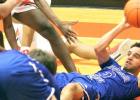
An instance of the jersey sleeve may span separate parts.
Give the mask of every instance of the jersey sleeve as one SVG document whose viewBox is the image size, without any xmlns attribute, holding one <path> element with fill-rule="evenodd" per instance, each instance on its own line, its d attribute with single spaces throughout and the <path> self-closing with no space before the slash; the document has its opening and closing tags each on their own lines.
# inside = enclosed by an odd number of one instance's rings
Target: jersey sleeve
<svg viewBox="0 0 140 100">
<path fill-rule="evenodd" d="M 109 60 L 104 63 L 100 65 L 101 69 L 104 69 L 105 68 L 113 65 L 117 67 L 121 67 L 114 59 L 110 58 L 109 59 Z"/>
</svg>

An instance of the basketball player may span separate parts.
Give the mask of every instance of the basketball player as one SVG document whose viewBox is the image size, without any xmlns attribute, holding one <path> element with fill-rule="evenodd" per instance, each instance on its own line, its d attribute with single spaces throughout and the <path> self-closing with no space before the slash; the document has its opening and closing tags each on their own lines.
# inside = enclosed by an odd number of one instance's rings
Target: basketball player
<svg viewBox="0 0 140 100">
<path fill-rule="evenodd" d="M 61 100 L 82 100 L 80 99 L 89 100 L 128 100 L 137 96 L 140 95 L 139 81 L 136 77 L 137 73 L 131 74 L 129 73 L 133 73 L 132 71 L 138 72 L 140 71 L 139 64 L 140 60 L 138 51 L 139 51 L 138 43 L 137 43 L 133 45 L 128 54 L 128 59 L 126 62 L 124 70 L 122 70 L 118 64 L 111 58 L 107 58 L 109 59 L 107 61 L 105 57 L 109 55 L 107 54 L 101 54 L 104 59 L 98 59 L 99 63 L 100 65 L 101 63 L 102 70 L 98 72 L 94 75 L 82 75 L 78 73 L 74 72 L 67 74 L 69 73 L 60 73 L 55 75 L 55 79 L 54 81 L 52 76 L 47 69 L 37 62 L 33 60 L 29 57 L 14 50 L 8 51 L 4 51 L 0 53 L 0 57 L 1 59 L 6 58 L 6 60 L 0 61 L 0 65 L 2 65 L 0 68 L 0 99 L 5 100 L 45 100 L 51 98 L 54 93 L 54 87 L 56 91 L 56 96 L 59 100 L 60 93 L 61 91 Z M 105 35 L 93 50 L 97 55 L 97 58 L 101 58 L 98 55 L 100 53 L 100 49 L 103 53 L 105 53 L 104 48 L 106 48 L 115 36 L 117 36 L 119 32 L 125 29 L 125 22 L 121 23 L 111 31 L 106 34 Z M 42 53 L 37 51 L 38 52 L 32 52 L 31 56 L 36 59 L 37 55 L 41 62 L 41 60 L 45 60 L 42 63 L 47 66 L 56 67 L 55 60 L 55 59 L 48 55 L 42 54 L 42 58 L 38 56 Z M 134 66 L 135 64 L 139 66 L 138 67 Z M 45 63 L 46 61 L 51 63 Z M 129 66 L 132 65 L 133 67 Z M 55 98 L 55 96 L 52 97 Z"/>
<path fill-rule="evenodd" d="M 39 34 L 29 27 L 25 25 L 22 27 L 17 27 L 16 30 L 18 30 L 17 33 L 18 35 L 16 36 L 18 41 L 20 44 L 19 43 L 20 47 L 20 51 L 26 54 L 28 54 L 30 50 L 30 48 L 39 48 L 44 50 L 44 49 L 48 51 L 49 53 L 49 51 L 53 52 L 52 51 L 50 44 L 48 42 L 48 40 L 47 40 L 41 36 L 39 35 L 41 34 Z M 51 0 L 46 0 L 49 6 L 51 5 Z M 15 27 L 16 26 L 20 23 L 15 23 Z M 42 43 L 45 45 L 43 46 L 39 45 Z"/>
<path fill-rule="evenodd" d="M 23 54 L 16 50 L 8 50 L 6 51 L 0 52 L 0 58 L 2 59 L 4 59 L 0 61 L 1 68 L 0 66 L 0 100 L 56 100 L 55 95 L 54 97 L 55 91 L 56 89 L 53 81 L 53 77 L 52 75 L 43 65 L 32 59 L 28 56 Z M 42 71 L 42 70 L 47 73 L 48 74 L 44 74 Z M 50 60 L 52 58 L 48 56 Z"/>
<path fill-rule="evenodd" d="M 50 21 L 56 25 L 61 31 L 63 34 L 68 40 L 68 41 L 72 40 L 73 37 L 76 38 L 75 35 L 76 34 L 73 30 L 68 27 L 70 25 L 65 24 L 65 25 L 61 23 L 61 22 L 55 15 L 46 2 L 47 1 L 37 1 L 35 0 L 36 4 L 31 0 L 25 0 L 13 10 L 13 17 L 22 23 L 29 26 L 30 27 L 39 33 L 44 37 L 49 40 L 50 43 L 52 47 L 53 51 L 58 58 L 59 58 L 66 69 L 66 70 L 70 72 L 73 71 L 77 71 L 73 62 L 65 45 L 60 37 L 57 33 L 54 28 L 49 21 Z M 9 16 L 6 17 L 3 22 L 4 22 L 4 29 L 7 37 L 12 48 L 14 48 L 18 49 L 18 45 L 17 45 L 13 29 L 11 18 L 10 14 Z M 37 5 L 40 9 L 39 9 L 35 6 Z"/>
<path fill-rule="evenodd" d="M 122 69 L 120 65 L 111 58 L 110 58 L 108 53 L 106 50 L 106 48 L 110 43 L 118 34 L 119 33 L 128 27 L 126 22 L 124 20 L 112 30 L 103 36 L 99 42 L 95 47 L 93 50 L 94 53 L 94 49 L 97 56 L 96 56 L 98 60 L 101 67 L 100 71 L 94 74 L 90 75 L 82 75 L 78 73 L 74 72 L 70 73 L 59 73 L 55 75 L 55 80 L 57 84 L 58 88 L 57 89 L 58 96 L 61 95 L 60 100 L 109 100 L 131 100 L 136 97 L 140 95 L 140 81 L 138 77 L 137 76 L 140 71 L 140 59 L 139 55 L 140 47 L 140 43 L 137 43 L 132 46 L 128 53 L 128 55 L 127 60 L 126 60 L 124 69 Z M 31 56 L 34 58 L 33 56 L 38 54 L 38 59 L 40 62 L 39 57 L 40 52 L 39 54 L 34 52 Z"/>
<path fill-rule="evenodd" d="M 135 43 L 131 48 L 128 53 L 128 55 L 125 64 L 125 66 L 122 70 L 121 66 L 110 57 L 106 49 L 106 48 L 111 42 L 118 34 L 119 33 L 127 27 L 127 23 L 124 20 L 111 31 L 104 35 L 94 48 L 101 70 L 96 73 L 92 75 L 81 75 L 77 73 L 74 72 L 69 74 L 65 73 L 56 74 L 55 78 L 56 78 L 60 91 L 62 88 L 61 95 L 61 100 L 82 100 L 80 99 L 89 100 L 131 100 L 135 97 L 140 95 L 140 80 L 137 76 L 140 71 L 140 43 Z"/>
</svg>

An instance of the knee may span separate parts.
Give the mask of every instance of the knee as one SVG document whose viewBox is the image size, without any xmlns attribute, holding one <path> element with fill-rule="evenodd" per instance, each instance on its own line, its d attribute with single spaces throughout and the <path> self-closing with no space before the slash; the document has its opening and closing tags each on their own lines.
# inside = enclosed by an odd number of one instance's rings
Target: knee
<svg viewBox="0 0 140 100">
<path fill-rule="evenodd" d="M 70 84 L 66 85 L 66 89 L 67 88 L 72 91 L 76 91 L 79 90 L 80 86 L 81 87 L 79 83 L 68 83 Z"/>
<path fill-rule="evenodd" d="M 63 97 L 68 93 L 70 97 L 74 98 L 71 100 L 79 100 L 82 96 L 83 98 L 84 92 L 84 91 L 80 84 L 78 83 L 70 83 L 64 87 L 61 93 L 61 97 L 62 95 Z"/>
</svg>

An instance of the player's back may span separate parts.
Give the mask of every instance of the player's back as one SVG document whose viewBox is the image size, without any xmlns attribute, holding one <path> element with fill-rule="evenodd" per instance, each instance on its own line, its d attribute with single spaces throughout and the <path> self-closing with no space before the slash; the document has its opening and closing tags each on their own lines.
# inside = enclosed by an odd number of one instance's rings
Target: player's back
<svg viewBox="0 0 140 100">
<path fill-rule="evenodd" d="M 8 91 L 8 86 L 10 86 L 9 82 L 10 83 L 13 82 L 9 80 L 12 80 L 12 76 L 11 78 L 12 74 L 13 76 L 19 73 L 20 73 L 20 71 L 21 69 L 26 70 L 32 70 L 28 68 L 30 67 L 25 67 L 24 63 L 25 65 L 27 61 L 27 60 L 25 55 L 20 54 L 20 52 L 18 52 L 15 50 L 10 50 L 6 51 L 0 52 L 0 60 L 1 58 L 0 63 L 0 100 L 6 100 L 6 98 L 5 93 L 7 89 Z M 23 66 L 18 66 L 21 65 Z"/>
<path fill-rule="evenodd" d="M 2 77 L 2 75 L 6 75 L 14 73 L 20 69 L 29 70 L 28 68 L 30 67 L 26 67 L 26 63 L 27 64 L 29 60 L 28 60 L 26 55 L 22 54 L 19 52 L 15 50 L 9 50 L 7 51 L 0 52 L 0 60 L 1 58 L 0 63 L 0 73 L 1 73 L 0 77 Z M 5 73 L 6 72 L 8 73 Z"/>
<path fill-rule="evenodd" d="M 37 61 L 33 60 L 28 56 L 23 54 L 18 51 L 14 50 L 10 50 L 8 51 L 0 52 L 0 90 L 0 100 L 46 100 L 49 95 L 54 93 L 54 88 L 47 85 L 50 82 L 48 78 L 50 76 L 43 77 L 43 73 L 42 75 L 40 68 L 44 65 L 39 64 Z M 48 72 L 47 72 L 48 74 L 50 73 Z M 39 66 L 41 67 L 38 67 Z"/>
</svg>

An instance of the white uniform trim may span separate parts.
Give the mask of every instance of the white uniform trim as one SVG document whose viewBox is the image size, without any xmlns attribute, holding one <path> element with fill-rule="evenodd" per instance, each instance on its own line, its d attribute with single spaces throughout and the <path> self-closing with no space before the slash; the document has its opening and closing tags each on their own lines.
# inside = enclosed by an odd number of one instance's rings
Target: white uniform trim
<svg viewBox="0 0 140 100">
<path fill-rule="evenodd" d="M 45 99 L 47 100 L 51 100 L 52 96 L 54 95 L 55 89 L 53 87 L 51 93 L 48 97 L 48 98 Z"/>
<path fill-rule="evenodd" d="M 21 5 L 21 3 L 15 7 L 12 11 L 12 15 L 16 13 L 19 13 L 27 11 L 32 10 L 37 8 L 37 6 L 35 5 L 33 0 L 30 0 L 31 3 L 29 5 L 27 4 L 23 5 L 25 4 Z M 49 7 L 51 4 L 51 0 L 44 0 L 48 3 Z"/>
</svg>

